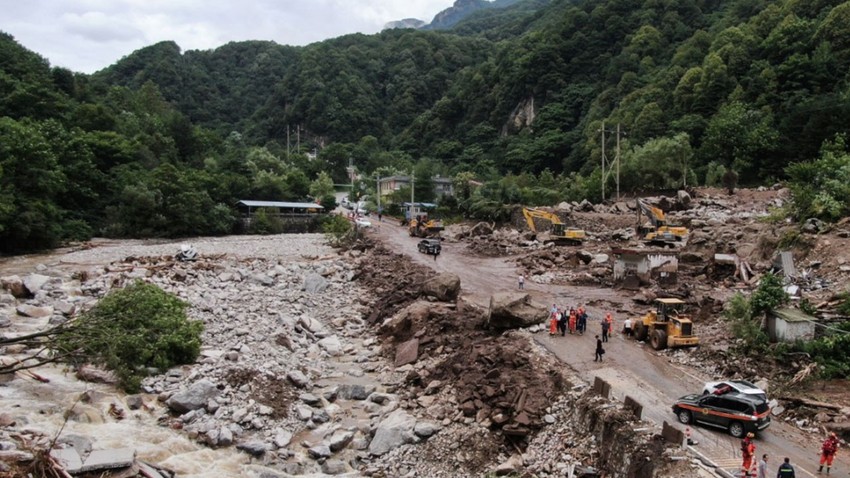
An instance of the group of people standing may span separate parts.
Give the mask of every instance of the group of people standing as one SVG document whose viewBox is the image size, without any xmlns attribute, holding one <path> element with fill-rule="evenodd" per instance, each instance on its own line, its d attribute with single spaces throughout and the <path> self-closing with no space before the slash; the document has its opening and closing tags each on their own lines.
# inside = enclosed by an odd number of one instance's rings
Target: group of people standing
<svg viewBox="0 0 850 478">
<path fill-rule="evenodd" d="M 584 306 L 580 305 L 575 308 L 560 308 L 554 303 L 550 310 L 550 317 L 549 330 L 550 336 L 571 334 L 583 335 L 586 331 L 588 322 L 590 318 L 588 313 Z M 614 321 L 611 313 L 607 313 L 600 323 L 601 331 L 601 336 L 596 334 L 597 346 L 595 352 L 595 361 L 602 361 L 602 357 L 605 351 L 601 344 L 607 342 L 614 328 Z"/>
<path fill-rule="evenodd" d="M 558 334 L 565 336 L 568 330 L 570 334 L 584 335 L 587 326 L 588 314 L 585 308 L 581 305 L 576 308 L 560 308 L 555 303 L 550 310 L 550 335 L 554 335 Z"/>
<path fill-rule="evenodd" d="M 761 459 L 756 466 L 753 461 L 756 447 L 753 441 L 754 433 L 748 433 L 741 443 L 742 456 L 743 460 L 742 467 L 742 476 L 745 477 L 755 476 L 757 478 L 767 478 L 768 458 L 768 454 L 763 454 Z M 839 443 L 837 435 L 833 431 L 822 444 L 818 473 L 823 472 L 824 465 L 826 465 L 826 473 L 830 474 L 831 469 L 835 455 L 839 447 Z M 793 467 L 790 463 L 790 459 L 786 457 L 777 470 L 777 478 L 795 478 L 795 471 Z M 749 474 L 754 471 L 755 475 Z"/>
</svg>

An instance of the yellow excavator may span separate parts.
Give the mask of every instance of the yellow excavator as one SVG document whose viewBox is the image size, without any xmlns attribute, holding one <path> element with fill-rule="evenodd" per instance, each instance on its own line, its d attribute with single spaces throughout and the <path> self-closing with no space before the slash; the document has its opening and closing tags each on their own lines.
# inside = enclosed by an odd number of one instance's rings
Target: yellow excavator
<svg viewBox="0 0 850 478">
<path fill-rule="evenodd" d="M 552 227 L 550 232 L 541 234 L 538 239 L 545 243 L 553 243 L 563 245 L 581 245 L 586 238 L 586 232 L 581 229 L 568 227 L 562 222 L 558 216 L 552 213 L 538 209 L 523 207 L 523 214 L 526 220 L 529 229 L 537 235 L 539 233 L 533 219 L 541 219 L 551 223 Z"/>
<path fill-rule="evenodd" d="M 408 222 L 408 229 L 410 237 L 418 237 L 422 238 L 431 237 L 439 237 L 440 232 L 444 229 L 444 227 L 441 221 L 436 219 L 429 219 L 427 214 L 419 214 Z"/>
<path fill-rule="evenodd" d="M 689 235 L 689 231 L 686 227 L 678 226 L 671 226 L 667 224 L 664 212 L 659 208 L 652 206 L 641 199 L 637 199 L 638 223 L 638 233 L 642 236 L 642 240 L 649 245 L 674 246 L 681 243 L 685 237 Z M 641 212 L 649 218 L 649 224 L 641 224 Z"/>
</svg>

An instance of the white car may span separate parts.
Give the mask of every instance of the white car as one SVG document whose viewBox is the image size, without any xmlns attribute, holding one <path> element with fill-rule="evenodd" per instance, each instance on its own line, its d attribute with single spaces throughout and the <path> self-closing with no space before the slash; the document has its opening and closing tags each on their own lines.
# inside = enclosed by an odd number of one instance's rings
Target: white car
<svg viewBox="0 0 850 478">
<path fill-rule="evenodd" d="M 355 225 L 358 227 L 364 228 L 368 228 L 372 226 L 372 223 L 368 219 L 362 217 L 355 219 Z"/>
<path fill-rule="evenodd" d="M 714 394 L 721 395 L 730 392 L 736 392 L 766 401 L 767 397 L 766 392 L 750 382 L 742 380 L 731 380 L 727 381 L 707 382 L 704 387 L 703 394 Z"/>
</svg>

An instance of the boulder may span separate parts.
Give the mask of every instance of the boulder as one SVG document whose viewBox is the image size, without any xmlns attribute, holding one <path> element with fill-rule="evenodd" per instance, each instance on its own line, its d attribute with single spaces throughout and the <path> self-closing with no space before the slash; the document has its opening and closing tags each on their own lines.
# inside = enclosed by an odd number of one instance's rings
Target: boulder
<svg viewBox="0 0 850 478">
<path fill-rule="evenodd" d="M 328 446 L 332 452 L 338 452 L 343 449 L 351 442 L 354 437 L 354 432 L 346 430 L 336 430 L 331 437 L 328 442 Z"/>
<path fill-rule="evenodd" d="M 399 409 L 393 412 L 380 422 L 376 430 L 374 437 L 369 446 L 369 454 L 376 456 L 380 456 L 404 444 L 411 439 L 416 419 L 403 410 Z"/>
<path fill-rule="evenodd" d="M 293 437 L 292 433 L 286 430 L 279 430 L 276 434 L 273 440 L 274 445 L 279 448 L 283 448 L 287 447 L 290 443 Z"/>
<path fill-rule="evenodd" d="M 588 199 L 583 199 L 579 205 L 578 206 L 579 210 L 583 212 L 590 212 L 594 210 L 593 206 L 594 205 L 587 200 Z"/>
<path fill-rule="evenodd" d="M 497 476 L 504 476 L 513 474 L 518 473 L 522 470 L 523 466 L 523 461 L 521 455 L 512 455 L 509 459 L 498 466 L 496 468 L 494 471 Z"/>
<path fill-rule="evenodd" d="M 687 191 L 683 190 L 679 190 L 677 193 L 677 200 L 680 206 L 687 209 L 690 205 L 692 200 L 691 195 Z"/>
<path fill-rule="evenodd" d="M 486 326 L 492 328 L 503 329 L 527 327 L 544 322 L 548 316 L 548 312 L 546 308 L 533 304 L 530 295 L 522 293 L 510 292 L 499 292 L 491 296 L 489 311 Z"/>
<path fill-rule="evenodd" d="M 47 282 L 51 280 L 51 277 L 39 274 L 31 274 L 23 278 L 23 283 L 30 295 L 35 295 Z"/>
<path fill-rule="evenodd" d="M 17 306 L 16 310 L 19 315 L 26 317 L 34 318 L 38 318 L 47 317 L 53 315 L 53 307 L 47 306 L 41 307 L 25 304 Z"/>
<path fill-rule="evenodd" d="M 345 462 L 341 460 L 330 459 L 321 464 L 321 470 L 323 474 L 330 475 L 338 475 L 346 473 L 349 470 Z"/>
<path fill-rule="evenodd" d="M 306 388 L 309 384 L 309 380 L 307 376 L 298 370 L 294 370 L 287 373 L 287 378 L 295 387 L 300 388 Z"/>
<path fill-rule="evenodd" d="M 328 288 L 329 284 L 325 278 L 318 274 L 314 273 L 309 273 L 311 274 L 306 275 L 301 290 L 311 294 L 320 293 L 324 291 Z"/>
<path fill-rule="evenodd" d="M 342 355 L 342 344 L 340 340 L 336 335 L 334 335 L 321 339 L 317 344 L 328 353 L 328 355 L 335 357 L 336 356 Z"/>
<path fill-rule="evenodd" d="M 458 275 L 451 273 L 442 273 L 424 282 L 421 287 L 421 295 L 433 297 L 440 301 L 448 302 L 456 300 L 461 289 L 461 282 Z"/>
<path fill-rule="evenodd" d="M 315 446 L 308 449 L 308 453 L 311 458 L 316 459 L 321 459 L 330 457 L 332 453 L 330 449 L 326 444 L 320 444 Z"/>
<path fill-rule="evenodd" d="M 187 389 L 177 393 L 171 397 L 166 401 L 166 405 L 172 410 L 181 414 L 194 410 L 204 408 L 207 403 L 218 396 L 220 392 L 214 383 L 206 379 L 202 379 L 194 383 Z"/>
<path fill-rule="evenodd" d="M 338 397 L 348 400 L 366 400 L 375 390 L 375 386 L 373 385 L 366 386 L 359 384 L 343 384 L 339 386 Z"/>
<path fill-rule="evenodd" d="M 436 433 L 441 428 L 437 425 L 429 422 L 420 422 L 415 425 L 414 429 L 414 433 L 418 436 L 424 438 L 430 437 Z"/>
<path fill-rule="evenodd" d="M 416 362 L 418 358 L 419 342 L 419 338 L 413 338 L 399 345 L 397 349 L 394 364 L 397 367 Z"/>
<path fill-rule="evenodd" d="M 265 443 L 259 442 L 250 442 L 246 443 L 241 443 L 236 446 L 237 449 L 245 452 L 252 456 L 258 457 L 264 455 L 268 451 L 268 447 Z"/>
<path fill-rule="evenodd" d="M 266 274 L 259 273 L 253 274 L 249 277 L 250 282 L 261 285 L 266 286 L 270 286 L 274 284 L 274 279 Z"/>
<path fill-rule="evenodd" d="M 494 233 L 493 226 L 485 222 L 480 222 L 473 226 L 470 231 L 470 234 L 474 236 L 490 235 Z"/>
<path fill-rule="evenodd" d="M 430 315 L 432 304 L 425 301 L 418 301 L 409 305 L 382 323 L 380 329 L 381 333 L 392 336 L 399 336 L 410 329 L 417 324 L 425 324 Z"/>
<path fill-rule="evenodd" d="M 29 297 L 29 293 L 20 277 L 16 275 L 4 277 L 0 280 L 0 285 L 16 298 L 24 298 Z"/>
</svg>

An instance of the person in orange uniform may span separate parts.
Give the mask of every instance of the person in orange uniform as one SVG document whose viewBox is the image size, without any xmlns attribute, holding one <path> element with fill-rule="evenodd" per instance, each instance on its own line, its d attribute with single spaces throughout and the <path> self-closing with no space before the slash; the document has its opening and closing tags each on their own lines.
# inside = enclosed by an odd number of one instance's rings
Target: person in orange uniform
<svg viewBox="0 0 850 478">
<path fill-rule="evenodd" d="M 753 459 L 755 455 L 755 445 L 752 439 L 755 435 L 750 431 L 742 441 L 741 446 L 743 462 L 742 463 L 742 477 L 749 477 L 754 464 Z"/>
<path fill-rule="evenodd" d="M 576 330 L 577 317 L 577 313 L 575 309 L 571 309 L 570 311 L 569 318 L 569 332 L 570 334 L 574 334 Z"/>
<path fill-rule="evenodd" d="M 836 433 L 832 432 L 822 445 L 822 450 L 820 460 L 820 466 L 817 473 L 822 473 L 824 465 L 826 465 L 827 474 L 829 474 L 835 455 L 837 452 L 839 445 L 838 439 Z"/>
<path fill-rule="evenodd" d="M 613 335 L 614 329 L 614 327 L 613 318 L 611 313 L 607 313 L 605 319 L 608 324 L 608 333 L 609 337 Z"/>
<path fill-rule="evenodd" d="M 551 313 L 550 320 L 550 336 L 554 336 L 557 332 L 558 320 L 558 315 L 559 313 L 557 307 L 553 304 L 553 309 Z"/>
</svg>

